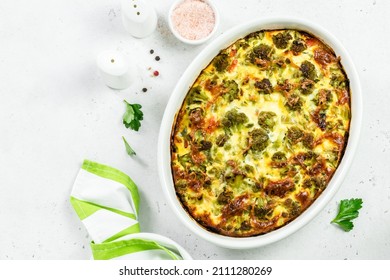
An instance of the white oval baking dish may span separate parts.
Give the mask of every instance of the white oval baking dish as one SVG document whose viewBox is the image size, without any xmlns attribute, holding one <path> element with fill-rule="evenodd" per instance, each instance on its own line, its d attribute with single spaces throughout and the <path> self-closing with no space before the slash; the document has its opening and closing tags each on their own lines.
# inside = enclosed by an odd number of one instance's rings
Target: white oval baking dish
<svg viewBox="0 0 390 280">
<path fill-rule="evenodd" d="M 158 145 L 158 167 L 160 180 L 169 205 L 182 223 L 201 238 L 220 246 L 235 249 L 242 249 L 260 247 L 275 242 L 292 234 L 305 225 L 319 213 L 329 202 L 338 190 L 353 159 L 358 143 L 362 118 L 362 97 L 360 84 L 357 72 L 349 55 L 340 42 L 329 32 L 316 24 L 305 20 L 294 18 L 267 18 L 242 24 L 226 32 L 214 40 L 198 55 L 188 67 L 178 82 L 168 102 L 161 124 Z M 336 55 L 341 57 L 341 62 L 350 81 L 351 97 L 351 109 L 352 115 L 348 143 L 342 160 L 333 177 L 324 191 L 300 216 L 285 226 L 266 234 L 252 237 L 229 237 L 210 232 L 198 224 L 186 211 L 182 206 L 176 195 L 171 172 L 170 142 L 172 127 L 174 123 L 176 114 L 180 108 L 189 89 L 200 73 L 221 50 L 227 47 L 232 43 L 250 33 L 264 29 L 284 29 L 282 28 L 303 30 L 314 35 L 328 45 L 335 51 Z"/>
</svg>

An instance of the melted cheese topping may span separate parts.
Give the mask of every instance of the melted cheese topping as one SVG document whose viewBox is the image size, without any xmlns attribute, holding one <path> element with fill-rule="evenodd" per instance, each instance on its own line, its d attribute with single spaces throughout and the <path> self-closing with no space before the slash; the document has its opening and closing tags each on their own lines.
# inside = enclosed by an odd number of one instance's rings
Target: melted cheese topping
<svg viewBox="0 0 390 280">
<path fill-rule="evenodd" d="M 266 233 L 284 225 L 299 216 L 318 196 L 326 187 L 341 159 L 345 148 L 350 122 L 350 91 L 347 77 L 339 61 L 332 50 L 312 35 L 296 30 L 264 30 L 247 35 L 219 53 L 200 74 L 188 93 L 177 116 L 171 143 L 172 170 L 177 196 L 190 215 L 203 226 L 215 232 L 230 236 L 252 236 Z"/>
</svg>

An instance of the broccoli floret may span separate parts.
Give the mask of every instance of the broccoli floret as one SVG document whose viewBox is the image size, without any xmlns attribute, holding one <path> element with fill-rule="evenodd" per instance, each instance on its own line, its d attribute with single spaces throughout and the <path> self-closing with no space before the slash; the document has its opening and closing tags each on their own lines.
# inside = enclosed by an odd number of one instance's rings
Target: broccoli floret
<svg viewBox="0 0 390 280">
<path fill-rule="evenodd" d="M 320 129 L 323 131 L 325 130 L 327 125 L 326 118 L 326 112 L 324 111 L 320 111 L 318 114 L 318 118 L 317 116 L 315 121 L 316 121 Z"/>
<path fill-rule="evenodd" d="M 256 65 L 258 64 L 258 61 L 256 60 L 263 60 L 270 61 L 272 52 L 272 48 L 269 46 L 264 44 L 260 44 L 259 46 L 253 48 L 252 52 L 249 54 L 249 58 L 250 62 Z"/>
<path fill-rule="evenodd" d="M 299 142 L 304 135 L 303 131 L 297 127 L 295 126 L 293 126 L 289 128 L 286 135 L 288 140 L 292 143 L 294 144 Z"/>
<path fill-rule="evenodd" d="M 305 79 L 304 78 L 300 84 L 299 89 L 302 94 L 306 95 L 311 94 L 314 88 L 314 84 L 316 84 L 311 80 Z"/>
<path fill-rule="evenodd" d="M 197 107 L 198 108 L 191 109 L 189 113 L 189 119 L 191 123 L 195 126 L 197 126 L 201 124 L 203 120 L 203 110 L 201 108 Z"/>
<path fill-rule="evenodd" d="M 345 79 L 346 78 L 342 75 L 338 75 L 332 74 L 330 82 L 330 85 L 336 88 L 344 89 L 348 87 L 349 81 Z"/>
<path fill-rule="evenodd" d="M 308 61 L 304 61 L 301 65 L 300 67 L 300 71 L 302 72 L 303 77 L 314 81 L 315 80 L 317 75 L 316 72 L 315 67 L 312 63 Z"/>
<path fill-rule="evenodd" d="M 253 32 L 244 37 L 244 41 L 250 41 L 251 39 L 255 39 L 262 40 L 264 38 L 265 32 L 263 31 L 256 31 L 258 32 Z"/>
<path fill-rule="evenodd" d="M 245 123 L 249 120 L 247 116 L 243 113 L 239 113 L 236 109 L 231 109 L 233 110 L 228 111 L 222 121 L 222 125 L 226 128 L 231 128 L 236 127 Z"/>
<path fill-rule="evenodd" d="M 278 49 L 284 49 L 287 47 L 288 43 L 292 38 L 292 36 L 287 32 L 282 32 L 277 34 L 272 37 L 273 42 Z"/>
<path fill-rule="evenodd" d="M 290 198 L 288 198 L 284 203 L 284 205 L 286 209 L 287 210 L 290 217 L 294 217 L 298 215 L 301 211 L 301 208 L 299 203 L 295 201 L 294 201 Z"/>
<path fill-rule="evenodd" d="M 235 44 L 237 49 L 237 50 L 241 48 L 245 49 L 244 50 L 248 48 L 250 45 L 245 41 L 239 41 Z"/>
<path fill-rule="evenodd" d="M 272 208 L 265 205 L 261 205 L 263 206 L 256 206 L 254 209 L 254 213 L 257 218 L 263 220 L 267 218 L 265 217 L 269 215 L 273 212 Z"/>
<path fill-rule="evenodd" d="M 317 106 L 321 106 L 322 108 L 326 108 L 328 105 L 332 100 L 333 99 L 332 94 L 330 90 L 322 89 L 320 90 L 319 90 L 316 96 L 313 100 L 314 102 Z"/>
<path fill-rule="evenodd" d="M 187 100 L 188 104 L 201 103 L 208 101 L 209 97 L 203 92 L 200 86 L 192 87 L 188 94 Z"/>
<path fill-rule="evenodd" d="M 303 182 L 303 187 L 308 189 L 312 189 L 315 191 L 317 191 L 325 187 L 326 186 L 326 182 L 324 178 L 320 177 L 309 177 L 311 178 L 306 178 Z"/>
<path fill-rule="evenodd" d="M 233 100 L 238 98 L 239 90 L 238 84 L 233 80 L 229 80 L 225 82 L 224 81 L 224 86 L 226 89 L 226 91 L 223 96 L 228 102 L 232 102 Z"/>
<path fill-rule="evenodd" d="M 302 139 L 302 142 L 304 146 L 305 147 L 309 149 L 312 149 L 314 144 L 314 137 L 312 133 L 305 133 L 305 134 Z"/>
<path fill-rule="evenodd" d="M 229 66 L 229 62 L 228 60 L 229 56 L 228 55 L 224 53 L 220 53 L 214 60 L 213 63 L 215 67 L 218 72 L 224 72 L 227 68 Z"/>
<path fill-rule="evenodd" d="M 191 163 L 192 161 L 190 153 L 189 153 L 182 155 L 183 156 L 178 155 L 178 159 L 179 163 L 184 167 L 182 168 L 186 168 L 187 164 L 187 163 Z"/>
<path fill-rule="evenodd" d="M 185 180 L 181 180 L 177 181 L 175 185 L 176 189 L 179 189 L 179 191 L 185 191 L 188 186 L 188 182 Z"/>
<path fill-rule="evenodd" d="M 259 152 L 263 151 L 267 146 L 269 142 L 269 138 L 268 135 L 264 129 L 260 128 L 256 129 L 255 129 L 250 132 L 249 133 L 249 138 L 250 148 L 252 151 Z"/>
<path fill-rule="evenodd" d="M 252 229 L 252 227 L 249 221 L 244 221 L 241 223 L 240 230 L 244 231 L 248 231 L 248 230 Z"/>
<path fill-rule="evenodd" d="M 212 143 L 208 141 L 204 140 L 201 140 L 200 143 L 199 147 L 199 151 L 203 151 L 210 150 L 212 146 Z"/>
<path fill-rule="evenodd" d="M 258 124 L 263 128 L 268 131 L 272 129 L 276 123 L 275 120 L 276 114 L 273 112 L 267 111 L 263 111 L 259 113 L 258 120 Z"/>
<path fill-rule="evenodd" d="M 216 139 L 216 143 L 218 147 L 223 147 L 228 140 L 229 138 L 229 136 L 225 134 L 220 134 Z"/>
<path fill-rule="evenodd" d="M 264 79 L 260 81 L 256 81 L 254 85 L 257 88 L 259 93 L 264 94 L 268 94 L 272 93 L 273 89 L 272 85 L 269 79 L 264 78 Z"/>
<path fill-rule="evenodd" d="M 217 201 L 218 203 L 223 205 L 228 203 L 233 197 L 233 192 L 229 191 L 226 190 L 226 189 L 221 193 L 220 193 L 217 199 Z"/>
<path fill-rule="evenodd" d="M 285 104 L 290 110 L 295 111 L 299 110 L 302 106 L 302 100 L 300 96 L 294 93 L 287 97 L 286 104 Z"/>
<path fill-rule="evenodd" d="M 306 50 L 307 47 L 303 40 L 299 39 L 293 41 L 290 49 L 292 50 L 294 55 L 297 55 L 303 51 Z"/>
<path fill-rule="evenodd" d="M 282 162 L 287 160 L 287 159 L 286 155 L 282 152 L 277 152 L 273 154 L 272 159 L 273 161 L 278 162 Z"/>
</svg>

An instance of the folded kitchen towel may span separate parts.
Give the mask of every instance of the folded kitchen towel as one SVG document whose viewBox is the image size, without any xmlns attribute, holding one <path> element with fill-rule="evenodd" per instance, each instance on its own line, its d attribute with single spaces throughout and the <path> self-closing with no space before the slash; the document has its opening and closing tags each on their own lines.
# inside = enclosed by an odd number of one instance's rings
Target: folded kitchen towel
<svg viewBox="0 0 390 280">
<path fill-rule="evenodd" d="M 71 193 L 70 202 L 92 238 L 91 247 L 94 259 L 131 259 L 135 260 L 148 259 L 189 259 L 191 258 L 185 250 L 179 245 L 173 241 L 167 238 L 156 234 L 148 233 L 140 233 L 140 226 L 138 220 L 140 199 L 137 186 L 129 176 L 114 168 L 87 160 L 85 160 L 77 176 Z"/>
</svg>

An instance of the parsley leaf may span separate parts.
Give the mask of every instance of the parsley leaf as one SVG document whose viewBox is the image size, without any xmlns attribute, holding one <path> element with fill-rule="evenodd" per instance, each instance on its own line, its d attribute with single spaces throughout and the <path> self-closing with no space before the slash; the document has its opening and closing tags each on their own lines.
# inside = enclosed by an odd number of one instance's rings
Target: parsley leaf
<svg viewBox="0 0 390 280">
<path fill-rule="evenodd" d="M 335 223 L 339 225 L 343 230 L 347 232 L 353 229 L 354 226 L 351 220 L 357 218 L 359 214 L 358 210 L 362 208 L 362 203 L 363 203 L 362 199 L 358 199 L 354 198 L 354 199 L 345 200 L 341 200 L 338 215 L 333 219 L 331 223 Z"/>
<path fill-rule="evenodd" d="M 123 116 L 123 123 L 126 127 L 127 128 L 131 127 L 130 128 L 136 131 L 138 131 L 141 125 L 141 120 L 143 120 L 143 113 L 140 109 L 143 107 L 139 104 L 131 104 L 124 100 L 126 104 L 126 111 L 124 115 Z"/>
<path fill-rule="evenodd" d="M 136 155 L 135 151 L 133 150 L 124 137 L 123 135 L 122 138 L 126 148 L 127 154 L 130 156 Z"/>
</svg>

